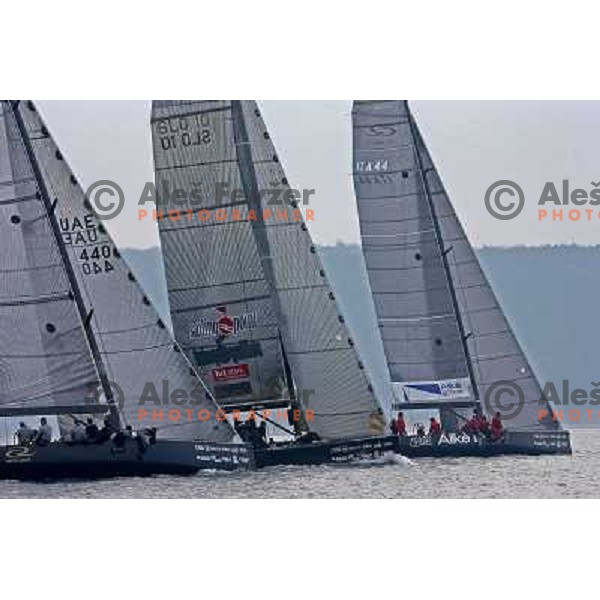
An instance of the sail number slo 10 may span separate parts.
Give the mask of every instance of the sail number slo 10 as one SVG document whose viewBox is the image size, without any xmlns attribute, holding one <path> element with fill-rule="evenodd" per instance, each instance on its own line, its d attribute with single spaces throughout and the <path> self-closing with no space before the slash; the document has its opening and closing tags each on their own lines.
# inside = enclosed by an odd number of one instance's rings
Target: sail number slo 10
<svg viewBox="0 0 600 600">
<path fill-rule="evenodd" d="M 213 134 L 210 128 L 210 123 L 209 116 L 203 112 L 189 117 L 185 116 L 168 119 L 164 119 L 157 122 L 156 128 L 159 135 L 159 139 L 162 149 L 165 151 L 176 149 L 180 147 L 189 147 L 210 144 L 213 140 Z"/>
</svg>

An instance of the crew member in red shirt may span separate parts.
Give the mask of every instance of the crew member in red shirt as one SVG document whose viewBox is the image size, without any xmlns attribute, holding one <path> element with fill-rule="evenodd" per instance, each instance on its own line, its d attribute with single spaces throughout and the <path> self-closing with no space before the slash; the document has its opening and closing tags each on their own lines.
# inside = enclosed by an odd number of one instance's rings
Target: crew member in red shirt
<svg viewBox="0 0 600 600">
<path fill-rule="evenodd" d="M 480 432 L 481 428 L 481 424 L 480 417 L 477 411 L 475 411 L 472 416 L 472 417 L 469 422 L 469 428 L 471 433 L 476 433 Z"/>
<path fill-rule="evenodd" d="M 490 430 L 491 436 L 493 440 L 497 440 L 501 438 L 504 432 L 504 428 L 502 422 L 500 413 L 496 412 L 493 418 L 492 418 Z"/>
<path fill-rule="evenodd" d="M 402 412 L 399 412 L 397 416 L 396 423 L 396 429 L 397 435 L 402 436 L 406 435 L 406 423 Z"/>
<path fill-rule="evenodd" d="M 435 417 L 431 417 L 430 422 L 429 434 L 432 436 L 437 436 L 441 435 L 441 426 L 439 422 L 437 421 Z"/>
</svg>

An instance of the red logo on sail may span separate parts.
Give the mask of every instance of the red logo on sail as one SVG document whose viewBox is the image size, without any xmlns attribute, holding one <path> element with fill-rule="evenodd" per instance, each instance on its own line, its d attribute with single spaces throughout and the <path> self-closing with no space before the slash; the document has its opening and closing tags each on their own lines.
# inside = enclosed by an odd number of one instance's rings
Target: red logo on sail
<svg viewBox="0 0 600 600">
<path fill-rule="evenodd" d="M 230 365 L 223 367 L 216 368 L 212 370 L 212 377 L 215 382 L 219 382 L 236 380 L 248 378 L 250 375 L 249 364 L 237 364 L 235 365 Z"/>
<path fill-rule="evenodd" d="M 203 319 L 190 328 L 190 338 L 202 338 L 213 337 L 222 340 L 228 337 L 236 335 L 242 331 L 250 329 L 256 326 L 257 320 L 256 312 L 244 313 L 238 316 L 233 316 L 227 313 L 227 306 L 216 306 L 217 319 Z"/>
</svg>

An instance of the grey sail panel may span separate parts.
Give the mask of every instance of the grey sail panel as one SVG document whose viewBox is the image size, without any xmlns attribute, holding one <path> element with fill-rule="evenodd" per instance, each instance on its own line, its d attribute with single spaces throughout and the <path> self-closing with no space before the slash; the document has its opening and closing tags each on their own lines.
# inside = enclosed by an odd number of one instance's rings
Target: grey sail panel
<svg viewBox="0 0 600 600">
<path fill-rule="evenodd" d="M 372 435 L 378 431 L 372 425 L 372 417 L 380 408 L 343 318 L 308 230 L 302 218 L 294 218 L 292 206 L 270 206 L 268 196 L 263 196 L 261 208 L 274 212 L 279 208 L 288 212 L 287 218 L 268 217 L 257 226 L 255 234 L 263 238 L 261 255 L 264 263 L 269 265 L 280 313 L 282 337 L 300 399 L 305 407 L 314 411 L 314 420 L 309 426 L 324 438 L 337 438 Z M 265 124 L 254 101 L 240 102 L 258 188 L 263 190 L 278 187 L 285 192 L 290 188 Z"/>
<path fill-rule="evenodd" d="M 354 178 L 363 250 L 393 388 L 398 399 L 406 398 L 405 386 L 441 385 L 446 390 L 454 390 L 453 394 L 471 395 L 466 358 L 432 215 L 420 174 L 416 149 L 412 139 L 408 110 L 405 102 L 355 102 L 353 113 Z"/>
<path fill-rule="evenodd" d="M 221 405 L 246 403 L 257 405 L 281 400 L 284 393 L 283 360 L 276 312 L 255 243 L 252 226 L 248 219 L 248 206 L 242 195 L 232 196 L 233 191 L 243 189 L 234 139 L 230 101 L 164 101 L 153 103 L 152 125 L 158 206 L 163 218 L 158 221 L 174 331 L 176 338 L 200 371 Z M 171 192 L 178 188 L 190 193 L 187 201 L 178 200 Z"/>
<path fill-rule="evenodd" d="M 56 216 L 61 228 L 62 237 L 88 311 L 92 311 L 91 324 L 108 377 L 122 392 L 123 406 L 121 411 L 124 421 L 135 428 L 155 426 L 165 438 L 187 440 L 197 438 L 214 441 L 229 441 L 233 434 L 229 424 L 215 420 L 216 404 L 181 351 L 141 288 L 104 227 L 92 211 L 79 184 L 35 109 L 22 102 L 19 109 L 28 130 L 36 158 L 49 193 L 56 203 Z M 185 400 L 182 405 L 173 404 L 171 394 L 178 390 L 183 393 Z M 196 414 L 205 408 L 212 416 L 204 422 Z M 146 415 L 139 413 L 140 408 L 148 410 Z"/>
<path fill-rule="evenodd" d="M 488 401 L 483 403 L 490 411 L 501 410 L 502 406 L 495 407 L 493 390 L 488 394 L 490 387 L 502 382 L 512 382 L 519 387 L 523 395 L 523 409 L 509 421 L 512 427 L 522 429 L 557 429 L 560 425 L 551 418 L 552 411 L 543 395 L 540 385 L 484 273 L 452 205 L 415 122 L 416 143 L 426 175 L 429 189 L 435 203 L 437 216 L 445 246 L 449 249 L 448 262 L 460 310 L 468 337 L 468 345 L 480 397 Z M 515 397 L 499 396 L 498 401 L 505 404 L 517 401 Z M 546 409 L 546 416 L 540 421 L 538 417 L 540 408 Z"/>
<path fill-rule="evenodd" d="M 89 349 L 65 269 L 15 118 L 12 106 L 7 100 L 0 103 L 0 405 L 22 408 L 79 405 L 85 404 L 87 391 L 99 384 L 97 373 Z"/>
<path fill-rule="evenodd" d="M 405 378 L 405 373 L 393 371 L 393 362 L 407 360 L 411 353 L 419 354 L 435 365 L 433 344 L 451 351 L 457 359 L 456 365 L 443 361 L 450 369 L 445 375 L 467 379 L 467 359 L 473 367 L 473 376 L 482 405 L 491 413 L 497 408 L 491 395 L 487 398 L 489 387 L 500 381 L 514 382 L 521 388 L 525 399 L 523 409 L 510 420 L 510 426 L 516 428 L 555 428 L 550 418 L 540 423 L 537 417 L 542 391 L 482 270 L 448 197 L 406 102 L 396 101 L 356 102 L 353 114 L 354 122 L 355 181 L 365 256 L 374 293 L 391 291 L 398 295 L 386 300 L 401 313 L 407 316 L 414 307 L 410 300 L 402 301 L 401 296 L 412 296 L 414 265 L 416 261 L 434 284 L 424 285 L 412 299 L 430 310 L 432 298 L 440 294 L 440 288 L 446 288 L 447 319 L 440 315 L 407 336 L 413 349 L 391 343 L 385 320 L 380 325 L 392 377 Z M 385 246 L 398 240 L 407 247 L 404 257 L 392 255 Z M 464 352 L 457 314 L 460 318 L 466 337 L 467 353 Z M 446 255 L 447 271 L 442 263 L 442 251 Z M 454 306 L 450 293 L 450 284 L 455 295 Z M 427 215 L 425 222 L 420 218 L 421 213 Z M 508 398 L 501 396 L 500 401 L 506 403 Z"/>
</svg>

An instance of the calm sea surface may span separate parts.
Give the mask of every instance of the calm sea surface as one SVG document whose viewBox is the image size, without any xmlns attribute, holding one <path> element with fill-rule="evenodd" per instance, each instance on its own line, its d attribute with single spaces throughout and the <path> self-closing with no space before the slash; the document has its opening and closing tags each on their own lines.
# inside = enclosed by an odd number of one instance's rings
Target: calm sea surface
<svg viewBox="0 0 600 600">
<path fill-rule="evenodd" d="M 279 498 L 589 498 L 600 498 L 600 430 L 577 431 L 572 434 L 573 455 L 550 457 L 513 457 L 399 460 L 392 464 L 372 466 L 363 465 L 304 467 L 278 467 L 250 473 L 221 473 L 205 472 L 189 477 L 160 476 L 147 478 L 121 478 L 109 480 L 44 483 L 25 483 L 14 481 L 0 481 L 0 498 Z"/>
</svg>

